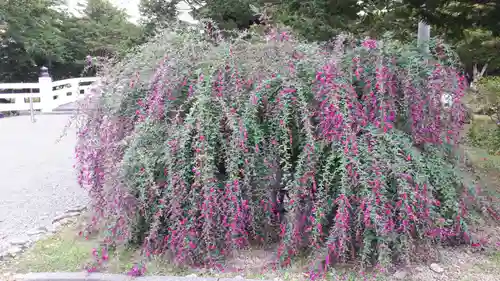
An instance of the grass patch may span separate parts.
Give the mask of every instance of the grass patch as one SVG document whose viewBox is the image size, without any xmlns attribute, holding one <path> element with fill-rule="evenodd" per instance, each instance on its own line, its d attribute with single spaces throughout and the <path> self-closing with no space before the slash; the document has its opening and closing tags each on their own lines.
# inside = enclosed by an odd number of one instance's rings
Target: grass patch
<svg viewBox="0 0 500 281">
<path fill-rule="evenodd" d="M 493 253 L 490 260 L 491 260 L 494 265 L 499 269 L 500 269 L 500 251 L 496 251 L 498 252 Z"/>
<path fill-rule="evenodd" d="M 493 274 L 500 275 L 500 252 L 496 251 L 498 252 L 491 253 L 487 255 L 486 254 L 486 259 L 483 260 L 478 262 L 475 266 L 474 271 L 480 273 L 488 273 Z"/>
<path fill-rule="evenodd" d="M 44 272 L 51 271 L 77 271 L 82 269 L 82 265 L 88 260 L 89 255 L 92 245 L 88 242 L 78 241 L 70 239 L 61 235 L 55 235 L 36 244 L 34 248 L 26 253 L 26 254 L 18 265 L 19 270 L 27 272 L 28 271 Z"/>
<path fill-rule="evenodd" d="M 39 241 L 30 249 L 15 259 L 0 264 L 0 275 L 7 272 L 14 274 L 19 273 L 33 272 L 82 271 L 84 267 L 90 260 L 92 249 L 99 244 L 98 240 L 95 236 L 87 240 L 77 235 L 79 228 L 75 225 L 69 225 L 60 230 L 57 234 Z M 230 278 L 239 275 L 249 279 L 262 280 L 293 281 L 306 281 L 311 279 L 304 271 L 307 264 L 305 261 L 299 266 L 285 270 L 269 272 L 260 272 L 251 268 L 238 272 L 217 273 L 208 271 L 195 271 L 191 269 L 175 267 L 158 258 L 154 258 L 147 263 L 147 275 L 185 276 L 191 274 L 195 274 L 200 277 Z M 141 258 L 139 252 L 131 249 L 119 248 L 113 252 L 109 253 L 110 260 L 101 271 L 109 273 L 125 273 Z M 475 266 L 463 272 L 473 276 L 463 276 L 455 280 L 476 280 L 485 274 L 500 274 L 500 252 L 494 252 L 475 262 Z M 382 274 L 369 273 L 365 276 L 360 275 L 355 267 L 341 267 L 331 270 L 324 280 L 367 281 L 376 281 L 395 280 Z M 417 281 L 424 281 L 409 275 L 406 280 Z"/>
<path fill-rule="evenodd" d="M 463 147 L 467 152 L 475 168 L 479 169 L 483 172 L 492 173 L 500 173 L 500 155 L 493 155 L 489 154 L 486 150 L 480 148 L 469 146 Z"/>
<path fill-rule="evenodd" d="M 16 273 L 37 272 L 70 271 L 69 272 L 81 271 L 83 267 L 89 259 L 92 248 L 96 245 L 92 241 L 88 241 L 77 237 L 74 231 L 74 227 L 66 227 L 56 234 L 47 238 L 37 241 L 34 246 L 18 257 L 4 262 L 0 265 L 0 271 Z"/>
<path fill-rule="evenodd" d="M 80 229 L 77 225 L 73 224 L 63 228 L 57 233 L 52 236 L 37 241 L 32 247 L 16 258 L 7 260 L 0 264 L 0 273 L 6 272 L 20 274 L 30 272 L 79 272 L 85 270 L 85 266 L 92 261 L 91 256 L 92 250 L 100 244 L 97 238 L 86 239 L 77 235 Z M 114 273 L 118 274 L 125 273 L 132 268 L 133 265 L 140 260 L 139 252 L 135 250 L 129 249 L 123 247 L 109 253 L 109 260 L 100 271 L 108 273 Z M 147 273 L 153 275 L 184 275 L 187 273 L 170 266 L 157 259 L 152 259 L 147 265 L 148 270 Z"/>
<path fill-rule="evenodd" d="M 93 248 L 100 244 L 97 237 L 92 237 L 87 240 L 77 235 L 80 229 L 76 223 L 64 227 L 56 234 L 38 241 L 28 250 L 15 258 L 0 262 L 0 275 L 5 274 L 11 275 L 32 272 L 82 272 L 91 260 L 91 253 Z M 196 271 L 192 269 L 177 267 L 167 263 L 159 258 L 153 258 L 146 264 L 147 270 L 146 275 L 181 276 L 192 274 L 199 276 L 223 278 L 230 278 L 240 275 L 250 279 L 260 280 L 305 281 L 310 279 L 299 267 L 269 272 L 260 272 L 251 268 L 238 272 L 214 272 L 206 270 Z M 134 264 L 141 260 L 139 251 L 121 247 L 109 253 L 109 260 L 99 272 L 122 274 L 130 270 Z M 383 277 L 366 279 L 354 271 L 343 268 L 329 273 L 326 280 L 347 280 L 351 281 L 372 280 L 387 280 Z"/>
<path fill-rule="evenodd" d="M 476 121 L 487 123 L 491 123 L 492 121 L 491 117 L 488 115 L 484 115 L 474 114 L 473 116 L 473 120 Z"/>
</svg>

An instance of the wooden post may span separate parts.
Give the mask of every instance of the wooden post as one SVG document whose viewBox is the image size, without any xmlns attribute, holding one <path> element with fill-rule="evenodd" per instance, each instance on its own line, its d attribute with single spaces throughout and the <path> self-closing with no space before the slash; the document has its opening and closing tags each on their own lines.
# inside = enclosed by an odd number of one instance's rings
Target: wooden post
<svg viewBox="0 0 500 281">
<path fill-rule="evenodd" d="M 418 34 L 417 41 L 418 47 L 422 48 L 427 54 L 429 51 L 430 30 L 430 26 L 425 23 L 421 21 L 420 21 L 418 25 Z"/>
<path fill-rule="evenodd" d="M 34 114 L 33 96 L 33 90 L 34 89 L 30 88 L 30 98 L 29 96 L 30 104 L 30 112 L 31 122 L 33 123 L 37 122 L 36 121 Z"/>
</svg>

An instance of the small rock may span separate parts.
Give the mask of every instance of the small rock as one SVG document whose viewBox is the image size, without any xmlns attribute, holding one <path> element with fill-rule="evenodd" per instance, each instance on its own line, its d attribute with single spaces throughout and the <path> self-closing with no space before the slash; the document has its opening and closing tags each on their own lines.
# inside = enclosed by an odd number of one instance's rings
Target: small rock
<svg viewBox="0 0 500 281">
<path fill-rule="evenodd" d="M 5 259 L 5 258 L 9 256 L 9 253 L 6 251 L 2 251 L 4 252 L 0 252 L 0 261 Z"/>
<path fill-rule="evenodd" d="M 13 246 L 17 246 L 24 247 L 30 243 L 31 242 L 29 238 L 18 238 L 10 241 L 10 244 Z"/>
<path fill-rule="evenodd" d="M 74 223 L 76 222 L 76 218 L 74 217 L 69 217 L 71 218 L 66 218 L 59 221 L 58 224 L 62 226 L 63 226 Z"/>
<path fill-rule="evenodd" d="M 27 235 L 30 236 L 34 236 L 44 234 L 49 231 L 48 230 L 46 227 L 40 227 L 38 228 L 37 228 L 27 232 Z"/>
<path fill-rule="evenodd" d="M 16 255 L 22 252 L 22 248 L 18 247 L 19 246 L 15 246 L 13 247 L 12 247 L 7 250 L 7 254 L 12 257 L 16 257 Z"/>
<path fill-rule="evenodd" d="M 65 219 L 70 218 L 77 216 L 81 215 L 80 214 L 79 212 L 70 212 L 72 213 L 67 213 L 60 215 L 56 217 L 52 220 L 52 224 L 54 224 L 60 221 Z"/>
<path fill-rule="evenodd" d="M 399 271 L 396 271 L 393 275 L 394 278 L 398 280 L 402 280 L 406 279 L 407 274 L 408 274 L 407 272 L 402 270 L 397 270 Z"/>
<path fill-rule="evenodd" d="M 77 206 L 67 210 L 66 213 L 80 213 L 86 210 L 87 208 L 87 206 L 83 206 L 83 205 L 81 206 Z"/>
<path fill-rule="evenodd" d="M 197 275 L 195 274 L 190 274 L 184 277 L 191 278 L 197 278 Z"/>
<path fill-rule="evenodd" d="M 239 275 L 237 276 L 236 276 L 232 279 L 242 280 L 245 278 Z"/>
<path fill-rule="evenodd" d="M 438 273 L 443 273 L 444 271 L 444 269 L 439 265 L 435 263 L 433 263 L 430 265 L 430 269 L 435 272 Z"/>
</svg>

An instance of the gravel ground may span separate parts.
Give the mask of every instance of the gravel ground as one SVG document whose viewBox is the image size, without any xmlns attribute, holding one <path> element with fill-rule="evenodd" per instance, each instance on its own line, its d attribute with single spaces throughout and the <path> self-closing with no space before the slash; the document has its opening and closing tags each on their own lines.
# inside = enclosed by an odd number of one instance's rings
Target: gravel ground
<svg viewBox="0 0 500 281">
<path fill-rule="evenodd" d="M 69 120 L 69 115 L 38 115 L 36 123 L 31 123 L 29 116 L 22 116 L 0 119 L 0 252 L 8 246 L 8 241 L 14 238 L 22 237 L 30 230 L 44 226 L 49 226 L 53 218 L 71 208 L 88 202 L 86 194 L 76 183 L 76 174 L 73 168 L 74 161 L 73 154 L 76 137 L 74 128 L 70 128 L 67 135 L 57 142 Z"/>
</svg>

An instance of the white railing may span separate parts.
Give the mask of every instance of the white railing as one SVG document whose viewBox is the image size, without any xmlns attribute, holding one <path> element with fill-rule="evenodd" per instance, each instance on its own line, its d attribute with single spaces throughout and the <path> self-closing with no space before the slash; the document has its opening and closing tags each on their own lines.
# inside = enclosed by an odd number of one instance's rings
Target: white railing
<svg viewBox="0 0 500 281">
<path fill-rule="evenodd" d="M 50 112 L 61 105 L 74 102 L 84 97 L 92 83 L 99 80 L 95 77 L 73 78 L 56 81 L 52 81 L 48 73 L 46 68 L 42 68 L 42 72 L 45 71 L 40 77 L 38 83 L 0 83 L 0 99 L 5 99 L 11 103 L 4 103 L 5 101 L 0 102 L 0 112 L 15 111 L 20 111 L 31 110 L 31 106 L 30 97 L 32 100 L 32 104 L 33 110 L 41 110 L 44 112 Z"/>
</svg>

